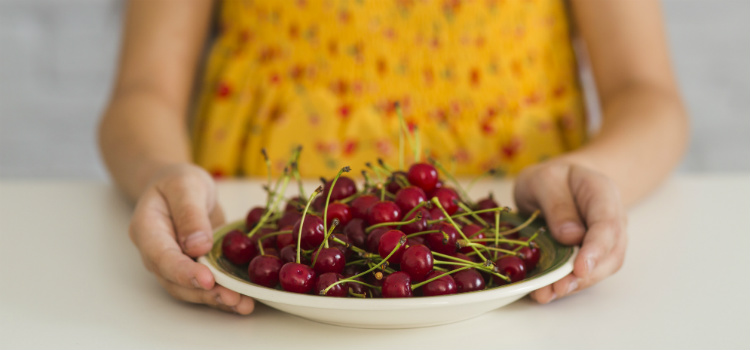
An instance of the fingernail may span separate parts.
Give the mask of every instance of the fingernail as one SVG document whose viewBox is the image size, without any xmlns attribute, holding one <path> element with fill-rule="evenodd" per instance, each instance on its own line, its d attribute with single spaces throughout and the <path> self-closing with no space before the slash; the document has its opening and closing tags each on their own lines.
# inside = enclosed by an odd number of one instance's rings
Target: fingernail
<svg viewBox="0 0 750 350">
<path fill-rule="evenodd" d="M 568 286 L 568 290 L 566 294 L 570 294 L 571 293 L 577 289 L 579 284 L 577 279 L 576 279 L 571 282 L 570 282 Z"/>
<path fill-rule="evenodd" d="M 209 237 L 205 234 L 202 232 L 195 232 L 187 237 L 185 241 L 184 246 L 185 249 L 189 249 L 195 246 L 201 245 L 209 241 Z"/>
<path fill-rule="evenodd" d="M 588 258 L 585 260 L 585 264 L 587 269 L 587 274 L 588 274 L 592 273 L 595 267 L 595 262 L 593 258 Z"/>
<path fill-rule="evenodd" d="M 221 299 L 220 295 L 217 295 L 215 298 L 216 303 L 219 305 L 223 305 L 222 299 Z"/>
<path fill-rule="evenodd" d="M 202 289 L 202 288 L 198 282 L 196 278 L 192 278 L 191 281 L 192 284 L 195 288 Z"/>
<path fill-rule="evenodd" d="M 557 298 L 557 294 L 555 293 L 553 293 L 549 300 L 548 299 L 547 303 L 551 302 Z"/>
<path fill-rule="evenodd" d="M 565 236 L 572 235 L 577 235 L 583 233 L 583 228 L 580 224 L 573 222 L 567 222 L 563 224 L 559 227 L 559 229 L 560 233 Z"/>
</svg>

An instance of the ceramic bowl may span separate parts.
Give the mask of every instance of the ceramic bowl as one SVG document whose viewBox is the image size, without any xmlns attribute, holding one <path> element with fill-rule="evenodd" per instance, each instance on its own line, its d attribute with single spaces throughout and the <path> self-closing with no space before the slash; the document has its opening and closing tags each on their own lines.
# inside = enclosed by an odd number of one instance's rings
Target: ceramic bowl
<svg viewBox="0 0 750 350">
<path fill-rule="evenodd" d="M 221 241 L 224 235 L 232 230 L 244 227 L 244 220 L 240 220 L 222 227 L 215 232 L 214 247 L 209 253 L 198 260 L 211 270 L 217 283 L 229 289 L 251 297 L 275 309 L 315 321 L 342 326 L 364 328 L 407 328 L 422 327 L 445 324 L 469 319 L 504 306 L 523 297 L 532 291 L 555 282 L 567 275 L 573 270 L 573 263 L 579 248 L 560 245 L 547 233 L 542 234 L 536 239 L 541 249 L 541 257 L 537 267 L 522 281 L 481 291 L 444 296 L 420 297 L 397 299 L 380 299 L 337 298 L 293 293 L 252 284 L 248 280 L 246 270 L 235 266 L 221 256 Z M 528 236 L 544 223 L 538 220 L 521 231 L 521 236 Z M 520 218 L 515 217 L 510 220 L 520 222 Z"/>
</svg>

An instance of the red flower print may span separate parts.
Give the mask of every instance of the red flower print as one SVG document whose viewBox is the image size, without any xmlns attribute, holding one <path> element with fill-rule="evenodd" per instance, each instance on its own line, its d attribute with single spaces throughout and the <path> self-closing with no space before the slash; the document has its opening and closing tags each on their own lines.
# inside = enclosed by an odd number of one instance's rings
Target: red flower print
<svg viewBox="0 0 750 350">
<path fill-rule="evenodd" d="M 392 153 L 393 149 L 393 148 L 389 140 L 385 139 L 382 139 L 376 142 L 376 148 L 379 154 L 386 156 Z"/>
<path fill-rule="evenodd" d="M 443 9 L 446 13 L 450 14 L 454 14 L 457 13 L 460 8 L 461 4 L 461 0 L 444 0 L 443 3 Z"/>
<path fill-rule="evenodd" d="M 478 48 L 480 48 L 484 47 L 485 43 L 485 39 L 483 35 L 482 37 L 481 35 L 477 37 L 475 43 Z"/>
<path fill-rule="evenodd" d="M 483 122 L 481 124 L 481 129 L 483 133 L 487 135 L 491 135 L 495 133 L 496 131 L 495 127 L 492 122 L 491 118 L 485 118 Z"/>
<path fill-rule="evenodd" d="M 480 83 L 481 78 L 481 74 L 478 68 L 472 68 L 470 72 L 470 79 L 471 85 L 475 86 L 475 87 L 479 85 Z"/>
<path fill-rule="evenodd" d="M 346 120 L 347 119 L 350 117 L 351 109 L 351 108 L 349 105 L 345 104 L 339 107 L 338 111 L 341 118 Z"/>
<path fill-rule="evenodd" d="M 335 142 L 328 142 L 328 143 L 321 141 L 317 141 L 315 147 L 318 152 L 329 154 L 332 153 L 336 150 L 337 146 Z"/>
<path fill-rule="evenodd" d="M 561 85 L 559 86 L 558 86 L 553 90 L 552 94 L 554 98 L 559 98 L 565 95 L 567 91 L 565 86 Z"/>
<path fill-rule="evenodd" d="M 560 127 L 564 130 L 570 130 L 574 128 L 575 124 L 575 120 L 572 114 L 568 113 L 563 113 L 559 118 L 559 123 Z"/>
<path fill-rule="evenodd" d="M 251 41 L 253 38 L 253 33 L 247 30 L 242 30 L 239 34 L 239 39 L 240 43 L 245 43 Z"/>
<path fill-rule="evenodd" d="M 462 148 L 459 148 L 454 155 L 454 159 L 459 163 L 468 163 L 471 157 L 469 153 L 466 149 Z"/>
<path fill-rule="evenodd" d="M 344 156 L 351 156 L 356 150 L 358 145 L 358 141 L 354 139 L 350 139 L 345 142 L 343 152 Z"/>
<path fill-rule="evenodd" d="M 377 59 L 376 64 L 376 68 L 378 73 L 381 77 L 386 74 L 387 70 L 388 69 L 386 60 L 381 57 Z"/>
<path fill-rule="evenodd" d="M 431 68 L 433 67 L 428 67 L 424 69 L 424 77 L 426 84 L 430 85 L 431 84 L 433 83 L 434 79 L 434 70 Z"/>
<path fill-rule="evenodd" d="M 417 122 L 415 120 L 411 119 L 410 119 L 406 121 L 407 127 L 410 133 L 414 133 L 414 132 L 418 126 Z"/>
<path fill-rule="evenodd" d="M 396 34 L 395 30 L 391 27 L 384 29 L 383 34 L 387 39 L 391 40 L 395 39 L 396 35 Z"/>
<path fill-rule="evenodd" d="M 341 10 L 338 15 L 338 18 L 342 23 L 346 23 L 350 21 L 352 16 L 351 17 L 351 13 L 347 10 Z"/>
<path fill-rule="evenodd" d="M 523 75 L 523 68 L 521 62 L 518 60 L 513 60 L 513 62 L 511 64 L 511 70 L 513 74 L 517 77 L 522 77 Z"/>
<path fill-rule="evenodd" d="M 308 120 L 311 126 L 318 126 L 320 122 L 320 116 L 317 114 L 313 113 L 308 116 Z"/>
<path fill-rule="evenodd" d="M 300 33 L 299 26 L 295 23 L 291 23 L 293 24 L 290 24 L 288 32 L 290 38 L 293 39 L 297 39 L 299 36 L 299 31 Z"/>
<path fill-rule="evenodd" d="M 278 84 L 281 80 L 281 76 L 277 73 L 271 73 L 270 78 L 269 76 L 269 81 L 273 84 Z"/>
<path fill-rule="evenodd" d="M 532 106 L 538 104 L 542 99 L 541 94 L 535 91 L 525 97 L 524 102 L 524 104 L 528 106 Z"/>
<path fill-rule="evenodd" d="M 510 140 L 504 143 L 501 147 L 501 152 L 503 156 L 507 159 L 512 159 L 516 156 L 520 149 L 521 145 L 521 141 L 515 137 Z"/>
<path fill-rule="evenodd" d="M 297 64 L 290 69 L 290 73 L 289 74 L 291 78 L 295 81 L 298 81 L 302 79 L 304 75 L 305 71 L 305 69 L 303 65 Z"/>
<path fill-rule="evenodd" d="M 217 86 L 216 92 L 216 96 L 221 99 L 228 98 L 232 93 L 232 89 L 230 85 L 226 82 L 219 82 Z"/>
<path fill-rule="evenodd" d="M 343 79 L 340 79 L 340 80 L 332 82 L 330 85 L 330 89 L 336 94 L 341 97 L 342 96 L 346 94 L 349 90 L 349 86 L 348 82 Z"/>
<path fill-rule="evenodd" d="M 330 55 L 335 56 L 338 54 L 338 43 L 334 40 L 336 39 L 330 39 L 328 43 L 328 50 Z"/>
<path fill-rule="evenodd" d="M 538 122 L 538 130 L 544 132 L 550 131 L 552 128 L 552 123 L 549 121 L 545 120 Z"/>
<path fill-rule="evenodd" d="M 272 47 L 267 47 L 260 51 L 258 61 L 261 63 L 266 63 L 271 61 L 279 57 L 280 55 L 280 51 L 278 48 Z"/>
<path fill-rule="evenodd" d="M 222 169 L 217 167 L 218 168 L 213 168 L 210 172 L 211 176 L 215 179 L 221 179 L 226 177 L 226 173 Z"/>
</svg>

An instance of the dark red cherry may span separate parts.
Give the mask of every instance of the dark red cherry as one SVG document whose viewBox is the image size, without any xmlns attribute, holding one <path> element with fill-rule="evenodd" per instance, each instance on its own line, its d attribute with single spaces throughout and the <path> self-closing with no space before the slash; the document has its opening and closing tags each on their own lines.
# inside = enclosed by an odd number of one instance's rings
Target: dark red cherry
<svg viewBox="0 0 750 350">
<path fill-rule="evenodd" d="M 499 232 L 502 234 L 503 231 L 505 231 L 513 229 L 517 226 L 513 224 L 508 222 L 500 222 L 499 227 Z M 508 239 L 518 239 L 520 236 L 519 232 L 512 232 L 514 233 L 503 235 L 502 239 L 503 238 Z"/>
<path fill-rule="evenodd" d="M 262 207 L 253 207 L 248 213 L 246 217 L 246 230 L 251 230 L 260 220 L 265 213 L 266 209 Z"/>
<path fill-rule="evenodd" d="M 353 264 L 351 265 L 346 265 L 343 272 L 342 271 L 343 276 L 348 277 L 350 277 L 358 274 L 364 271 L 362 266 L 360 265 Z"/>
<path fill-rule="evenodd" d="M 254 241 L 257 247 L 259 242 L 262 242 L 264 249 L 271 249 L 276 247 L 276 237 L 268 235 L 276 231 L 270 228 L 262 228 L 255 232 L 250 239 Z"/>
<path fill-rule="evenodd" d="M 339 219 L 339 227 L 343 228 L 352 218 L 350 207 L 343 203 L 335 202 L 333 203 L 329 203 L 327 215 L 327 224 L 330 228 L 334 219 Z"/>
<path fill-rule="evenodd" d="M 426 193 L 431 192 L 435 187 L 438 181 L 438 172 L 432 165 L 424 163 L 415 163 L 410 168 L 407 174 L 407 178 L 411 184 L 421 188 Z"/>
<path fill-rule="evenodd" d="M 353 293 L 361 295 L 366 295 L 367 297 L 371 297 L 372 295 L 372 291 L 371 293 L 370 288 L 362 284 L 354 282 L 347 282 L 346 285 L 348 289 L 351 293 Z M 355 280 L 361 281 L 361 278 L 356 278 Z"/>
<path fill-rule="evenodd" d="M 422 236 L 416 236 L 412 237 L 408 237 L 407 240 L 407 248 L 408 246 L 419 245 L 424 245 L 425 243 L 424 237 Z"/>
<path fill-rule="evenodd" d="M 401 187 L 397 181 L 395 180 L 397 177 L 401 177 L 402 179 L 407 180 L 407 173 L 399 170 L 392 173 L 392 174 L 389 178 L 388 182 L 386 184 L 386 189 L 389 193 L 396 194 L 401 188 Z"/>
<path fill-rule="evenodd" d="M 324 209 L 325 205 L 326 198 L 322 195 L 318 195 L 313 201 L 311 205 L 312 210 L 319 213 L 322 213 Z"/>
<path fill-rule="evenodd" d="M 292 197 L 292 198 L 288 200 L 284 211 L 287 212 L 296 212 L 301 213 L 304 208 L 306 204 L 306 201 L 305 201 L 299 197 Z"/>
<path fill-rule="evenodd" d="M 280 258 L 280 252 L 274 248 L 270 248 L 268 249 L 264 249 L 264 255 L 270 256 L 274 256 Z"/>
<path fill-rule="evenodd" d="M 379 253 L 378 251 L 379 245 L 381 238 L 389 229 L 384 227 L 379 227 L 370 232 L 367 237 L 365 245 L 365 249 L 370 252 L 375 253 Z"/>
<path fill-rule="evenodd" d="M 364 220 L 368 220 L 368 214 L 369 210 L 375 203 L 379 202 L 379 198 L 374 195 L 365 194 L 358 197 L 351 201 L 350 204 L 351 213 L 353 218 L 358 218 Z"/>
<path fill-rule="evenodd" d="M 483 228 L 475 224 L 469 224 L 462 228 L 463 233 L 471 240 L 476 239 L 482 239 L 486 238 L 485 232 L 480 232 Z M 463 247 L 458 250 L 462 253 L 469 253 L 474 250 L 470 247 Z M 483 245 L 487 245 L 487 242 L 475 242 Z"/>
<path fill-rule="evenodd" d="M 293 226 L 301 219 L 302 215 L 300 212 L 294 211 L 286 211 L 279 220 L 278 223 L 278 227 L 287 227 L 287 226 L 291 227 Z"/>
<path fill-rule="evenodd" d="M 323 241 L 325 237 L 323 222 L 321 218 L 314 215 L 309 214 L 305 216 L 304 224 L 300 221 L 298 221 L 293 228 L 292 232 L 295 243 L 299 239 L 298 235 L 300 231 L 300 225 L 302 226 L 301 237 L 301 248 L 307 250 L 317 248 Z"/>
<path fill-rule="evenodd" d="M 351 179 L 345 176 L 340 176 L 337 181 L 332 191 L 330 187 L 332 182 L 332 180 L 327 181 L 324 187 L 321 197 L 325 199 L 328 195 L 329 190 L 331 193 L 330 201 L 334 201 L 339 200 L 352 196 L 356 193 L 356 186 L 355 182 Z"/>
<path fill-rule="evenodd" d="M 328 272 L 320 275 L 317 279 L 315 283 L 314 290 L 315 295 L 321 295 L 321 292 L 325 290 L 329 286 L 337 282 L 344 277 L 340 274 L 332 272 Z M 326 292 L 325 296 L 338 297 L 346 297 L 348 293 L 347 287 L 347 283 L 341 283 L 334 286 Z"/>
<path fill-rule="evenodd" d="M 491 195 L 477 202 L 477 210 L 482 210 L 491 209 L 500 207 Z M 488 222 L 494 223 L 495 217 L 495 212 L 488 212 L 484 213 L 480 213 L 478 214 L 480 217 Z"/>
<path fill-rule="evenodd" d="M 334 241 L 333 238 L 329 238 L 329 246 L 338 249 L 344 254 L 345 258 L 349 258 L 353 252 L 352 250 L 348 249 L 347 245 L 351 245 L 349 238 L 345 235 L 340 233 L 336 233 L 331 236 L 341 241 L 345 243 L 344 244 Z"/>
<path fill-rule="evenodd" d="M 338 248 L 329 247 L 314 251 L 311 260 L 315 261 L 315 265 L 312 266 L 317 274 L 321 274 L 329 272 L 339 273 L 343 272 L 346 262 L 344 255 Z M 315 257 L 317 253 L 317 258 Z"/>
<path fill-rule="evenodd" d="M 224 257 L 234 264 L 239 266 L 244 265 L 251 261 L 257 254 L 257 245 L 252 239 L 248 237 L 240 230 L 234 230 L 224 235 L 222 242 L 222 253 Z"/>
<path fill-rule="evenodd" d="M 534 269 L 537 265 L 540 259 L 540 249 L 536 243 L 532 242 L 530 247 L 523 247 L 518 251 L 519 255 L 524 262 L 525 267 L 526 271 L 530 271 Z M 528 237 L 523 237 L 519 240 L 528 241 Z"/>
<path fill-rule="evenodd" d="M 283 263 L 294 262 L 296 261 L 296 246 L 294 244 L 283 247 L 279 252 L 280 257 Z"/>
<path fill-rule="evenodd" d="M 459 208 L 456 203 L 459 199 L 458 195 L 455 190 L 445 187 L 434 191 L 433 197 L 437 197 L 443 207 L 448 214 L 451 215 L 455 214 Z"/>
<path fill-rule="evenodd" d="M 452 255 L 456 253 L 457 249 L 456 243 L 459 236 L 458 232 L 450 223 L 440 223 L 433 225 L 432 230 L 439 230 L 440 232 L 431 233 L 425 235 L 425 239 L 429 246 L 432 250 L 443 254 Z M 444 232 L 447 236 L 447 240 L 445 235 L 441 232 Z"/>
<path fill-rule="evenodd" d="M 497 271 L 498 272 L 510 278 L 511 282 L 510 283 L 516 282 L 522 280 L 526 277 L 526 271 L 525 266 L 523 260 L 516 256 L 508 255 L 502 257 L 496 261 Z M 492 278 L 498 285 L 502 285 L 508 283 L 502 279 L 496 276 Z"/>
<path fill-rule="evenodd" d="M 433 207 L 433 208 L 429 210 L 431 220 L 438 220 L 445 219 L 445 216 L 443 212 L 438 208 L 437 207 Z"/>
<path fill-rule="evenodd" d="M 406 272 L 411 278 L 413 280 L 418 282 L 424 280 L 426 275 L 433 269 L 434 263 L 433 256 L 431 250 L 424 245 L 413 245 L 408 247 L 404 252 L 402 256 L 400 265 L 401 271 Z"/>
<path fill-rule="evenodd" d="M 397 222 L 401 220 L 402 213 L 400 209 L 394 202 L 390 201 L 382 201 L 373 205 L 370 209 L 368 215 L 368 222 L 370 225 L 374 225 L 387 222 Z"/>
<path fill-rule="evenodd" d="M 285 291 L 297 293 L 305 294 L 311 291 L 313 287 L 315 278 L 315 273 L 313 269 L 308 266 L 294 262 L 290 262 L 283 265 L 279 273 L 279 280 L 282 287 Z"/>
<path fill-rule="evenodd" d="M 382 298 L 393 298 L 412 297 L 413 295 L 410 278 L 408 274 L 402 271 L 398 271 L 385 277 L 382 284 Z"/>
<path fill-rule="evenodd" d="M 428 192 L 426 192 L 428 196 L 428 198 L 432 198 L 434 195 L 435 191 L 445 186 L 443 181 L 439 179 L 432 191 Z"/>
<path fill-rule="evenodd" d="M 429 226 L 427 221 L 432 219 L 430 214 L 428 210 L 424 208 L 421 208 L 404 218 L 403 221 L 408 221 L 414 218 L 417 214 L 421 212 L 422 218 L 412 223 L 401 226 L 400 230 L 406 234 L 410 234 L 427 230 Z M 419 235 L 415 237 L 420 237 Z"/>
<path fill-rule="evenodd" d="M 471 257 L 475 256 L 474 255 L 470 256 L 460 252 L 455 254 L 455 257 L 464 260 L 468 263 L 474 263 L 477 261 Z M 455 264 L 457 265 L 451 265 L 452 270 L 453 269 L 458 269 L 463 267 L 465 266 L 461 265 Z"/>
<path fill-rule="evenodd" d="M 481 290 L 485 290 L 485 281 L 481 274 L 474 269 L 468 269 L 457 272 L 452 275 L 457 287 L 457 293 L 462 293 Z"/>
<path fill-rule="evenodd" d="M 402 239 L 406 240 L 406 235 L 402 231 L 396 230 L 389 230 L 382 235 L 379 242 L 378 247 L 378 252 L 381 258 L 385 259 L 396 247 Z M 406 247 L 405 248 L 405 243 L 398 247 L 388 260 L 389 263 L 398 264 L 401 262 L 401 258 L 403 254 Z"/>
<path fill-rule="evenodd" d="M 399 207 L 403 213 L 407 213 L 421 203 L 427 200 L 427 196 L 421 188 L 414 186 L 409 186 L 398 191 L 396 195 L 395 202 Z"/>
<path fill-rule="evenodd" d="M 354 218 L 345 226 L 343 231 L 349 240 L 351 244 L 359 248 L 365 248 L 365 243 L 367 236 L 364 231 L 365 229 L 365 225 L 363 220 L 359 218 Z"/>
<path fill-rule="evenodd" d="M 256 284 L 268 287 L 273 288 L 279 283 L 279 274 L 280 270 L 283 265 L 282 260 L 276 256 L 270 255 L 262 255 L 260 256 L 256 256 L 250 263 L 248 269 L 248 273 L 250 281 Z"/>
<path fill-rule="evenodd" d="M 422 292 L 424 296 L 429 296 L 448 295 L 457 293 L 457 287 L 456 283 L 451 275 L 446 275 L 422 286 Z M 444 272 L 438 271 L 432 271 L 427 275 L 426 280 L 444 274 Z"/>
<path fill-rule="evenodd" d="M 285 233 L 287 234 L 283 234 L 276 236 L 276 247 L 279 251 L 285 247 L 289 245 L 294 245 L 295 243 L 294 238 L 292 233 Z M 293 230 L 293 226 L 288 226 L 280 229 L 280 231 L 291 231 Z"/>
</svg>

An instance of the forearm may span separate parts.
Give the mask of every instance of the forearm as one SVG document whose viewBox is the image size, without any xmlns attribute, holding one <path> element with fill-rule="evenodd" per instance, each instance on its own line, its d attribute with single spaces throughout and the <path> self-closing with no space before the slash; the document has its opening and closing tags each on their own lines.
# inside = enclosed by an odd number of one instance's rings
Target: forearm
<svg viewBox="0 0 750 350">
<path fill-rule="evenodd" d="M 117 185 L 132 199 L 138 198 L 149 182 L 159 170 L 168 165 L 191 161 L 188 132 L 185 123 L 184 112 L 156 94 L 146 90 L 133 89 L 129 91 L 116 93 L 102 119 L 99 131 L 99 146 L 106 165 Z"/>
<path fill-rule="evenodd" d="M 602 107 L 603 121 L 601 130 L 583 147 L 558 159 L 574 162 L 600 171 L 612 179 L 620 191 L 624 204 L 630 206 L 654 189 L 678 164 L 686 148 L 688 136 L 688 124 L 686 113 L 678 95 L 671 91 L 648 86 L 633 85 L 618 91 L 607 98 Z"/>
</svg>

